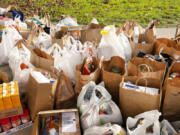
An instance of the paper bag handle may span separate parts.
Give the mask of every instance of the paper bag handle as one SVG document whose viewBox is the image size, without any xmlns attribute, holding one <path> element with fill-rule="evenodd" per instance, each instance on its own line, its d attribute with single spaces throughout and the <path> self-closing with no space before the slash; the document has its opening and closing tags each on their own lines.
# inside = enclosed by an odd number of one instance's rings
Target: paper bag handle
<svg viewBox="0 0 180 135">
<path fill-rule="evenodd" d="M 145 89 L 146 91 L 147 83 L 147 79 L 143 78 L 138 78 L 135 84 L 135 86 L 137 86 L 139 81 L 142 80 L 146 81 L 145 82 L 145 87 L 146 85 Z"/>
<path fill-rule="evenodd" d="M 141 66 L 145 66 L 146 67 L 148 71 L 146 72 L 153 72 L 153 71 L 152 67 L 146 64 L 142 64 L 138 65 L 138 70 Z"/>
</svg>

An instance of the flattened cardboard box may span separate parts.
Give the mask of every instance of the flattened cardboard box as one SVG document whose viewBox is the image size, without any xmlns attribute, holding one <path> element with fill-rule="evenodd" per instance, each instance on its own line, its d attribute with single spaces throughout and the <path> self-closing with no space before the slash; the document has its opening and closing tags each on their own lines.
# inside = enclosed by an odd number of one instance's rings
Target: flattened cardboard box
<svg viewBox="0 0 180 135">
<path fill-rule="evenodd" d="M 53 115 L 55 116 L 59 116 L 60 120 L 59 129 L 59 135 L 81 135 L 79 119 L 79 114 L 77 109 L 62 109 L 64 110 L 59 110 L 45 111 L 39 112 L 37 116 L 33 126 L 32 129 L 32 135 L 39 135 L 40 118 L 42 117 L 53 116 Z M 65 122 L 63 117 L 65 117 L 62 115 L 69 115 L 69 117 L 71 117 L 75 123 L 73 125 L 70 121 L 71 126 L 70 126 L 71 128 L 66 127 L 65 123 L 66 124 L 70 122 L 68 121 L 69 122 Z M 69 118 L 67 119 L 69 120 Z"/>
</svg>

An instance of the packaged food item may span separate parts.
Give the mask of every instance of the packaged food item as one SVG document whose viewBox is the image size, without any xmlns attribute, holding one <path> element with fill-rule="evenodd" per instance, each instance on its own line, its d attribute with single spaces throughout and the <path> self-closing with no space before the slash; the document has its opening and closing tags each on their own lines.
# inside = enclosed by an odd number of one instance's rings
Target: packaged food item
<svg viewBox="0 0 180 135">
<path fill-rule="evenodd" d="M 3 100 L 4 106 L 6 110 L 13 108 L 13 105 L 11 100 L 10 93 L 7 89 L 3 89 Z"/>
<path fill-rule="evenodd" d="M 1 85 L 0 87 L 0 111 L 4 110 L 5 109 L 4 106 L 2 94 L 3 90 Z"/>
<path fill-rule="evenodd" d="M 50 117 L 42 118 L 41 119 L 41 124 L 40 135 L 44 135 L 48 134 L 49 135 L 49 134 L 52 135 L 56 135 L 57 134 L 58 135 L 59 133 L 59 123 L 60 121 L 58 117 L 52 116 L 48 116 Z"/>
<path fill-rule="evenodd" d="M 3 131 L 7 131 L 12 128 L 12 126 L 9 118 L 4 118 L 6 119 L 1 119 L 0 122 L 1 127 L 2 126 Z"/>
<path fill-rule="evenodd" d="M 21 63 L 20 68 L 21 66 L 21 70 L 28 69 L 29 67 L 29 66 L 23 63 Z"/>
<path fill-rule="evenodd" d="M 13 107 L 20 107 L 21 105 L 21 103 L 19 93 L 18 88 L 12 88 L 11 90 L 10 97 L 11 95 L 11 100 L 13 104 Z"/>
<path fill-rule="evenodd" d="M 24 114 L 20 115 L 20 116 L 22 123 L 23 124 L 24 124 L 30 121 L 29 111 L 26 109 L 24 109 Z"/>
<path fill-rule="evenodd" d="M 173 72 L 175 73 L 171 73 L 169 77 L 169 79 L 178 78 L 180 78 L 180 72 Z"/>
<path fill-rule="evenodd" d="M 88 75 L 95 70 L 95 68 L 92 57 L 88 57 L 85 62 L 82 70 L 82 74 L 84 75 Z"/>
<path fill-rule="evenodd" d="M 12 128 L 13 126 L 14 128 L 20 125 L 21 125 L 21 121 L 19 117 L 20 116 L 13 116 L 15 117 L 11 117 Z"/>
</svg>

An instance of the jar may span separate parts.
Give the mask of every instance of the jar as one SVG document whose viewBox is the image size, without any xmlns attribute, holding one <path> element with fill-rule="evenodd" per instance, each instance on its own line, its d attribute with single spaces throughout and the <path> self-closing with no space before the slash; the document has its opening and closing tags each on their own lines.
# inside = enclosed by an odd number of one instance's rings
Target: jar
<svg viewBox="0 0 180 135">
<path fill-rule="evenodd" d="M 4 118 L 6 119 L 2 119 L 1 118 L 0 123 L 4 132 L 7 131 L 12 128 L 12 126 L 9 118 Z"/>
<path fill-rule="evenodd" d="M 14 128 L 20 125 L 21 125 L 21 121 L 19 117 L 20 116 L 13 116 L 15 117 L 11 117 L 12 128 L 13 126 Z"/>
<path fill-rule="evenodd" d="M 30 121 L 29 112 L 26 108 L 24 111 L 24 112 L 25 113 L 20 116 L 21 118 L 22 123 L 24 124 Z"/>
</svg>

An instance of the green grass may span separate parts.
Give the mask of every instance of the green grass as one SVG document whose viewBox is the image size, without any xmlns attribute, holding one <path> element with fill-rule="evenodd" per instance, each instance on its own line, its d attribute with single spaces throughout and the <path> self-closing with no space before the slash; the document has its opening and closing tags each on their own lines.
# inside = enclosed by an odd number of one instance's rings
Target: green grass
<svg viewBox="0 0 180 135">
<path fill-rule="evenodd" d="M 31 14 L 37 9 L 43 13 L 44 12 L 48 12 L 50 13 L 52 17 L 50 18 L 54 21 L 58 21 L 60 16 L 64 14 L 67 15 L 72 15 L 76 17 L 78 21 L 79 24 L 88 24 L 91 20 L 93 17 L 97 18 L 99 22 L 104 24 L 106 25 L 110 24 L 114 24 L 118 26 L 128 20 L 133 19 L 142 25 L 145 26 L 153 19 L 159 19 L 160 21 L 160 26 L 175 25 L 179 23 L 180 23 L 180 0 L 109 0 L 109 4 L 104 4 L 104 0 L 34 0 L 34 2 L 30 3 L 25 0 L 9 0 L 12 1 L 8 3 L 13 3 L 19 10 L 23 11 L 26 15 Z M 3 1 L 8 1 L 6 0 L 0 0 Z"/>
</svg>

